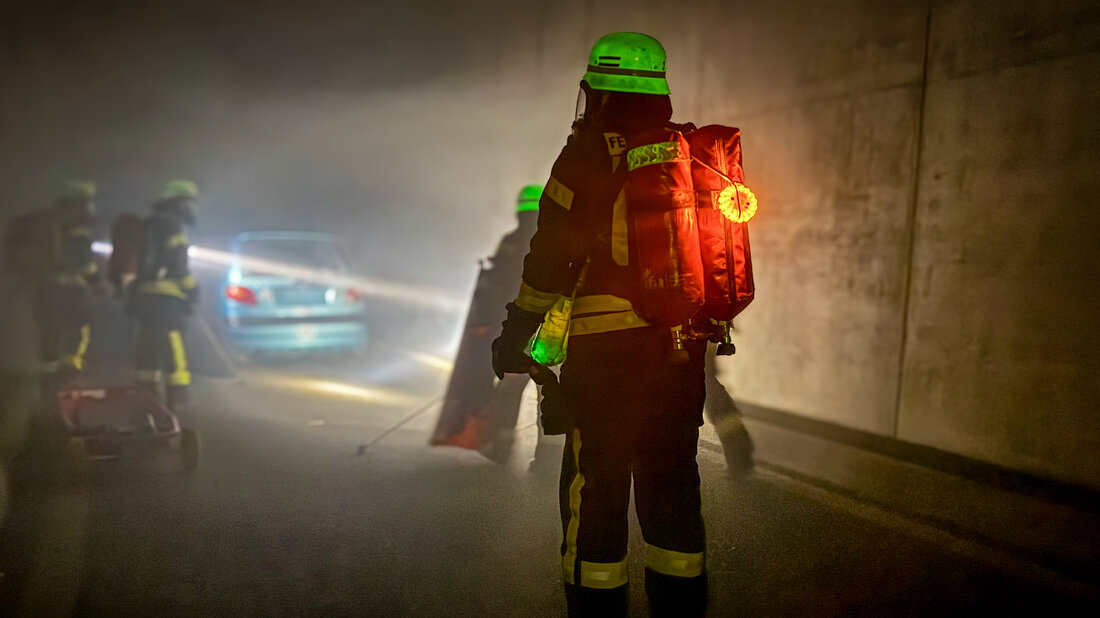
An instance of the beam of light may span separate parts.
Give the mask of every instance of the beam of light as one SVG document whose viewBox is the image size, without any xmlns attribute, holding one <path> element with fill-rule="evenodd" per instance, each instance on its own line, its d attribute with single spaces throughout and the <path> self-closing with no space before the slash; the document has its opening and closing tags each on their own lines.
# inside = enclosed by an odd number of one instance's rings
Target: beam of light
<svg viewBox="0 0 1100 618">
<path fill-rule="evenodd" d="M 454 361 L 448 358 L 434 354 L 414 350 L 410 350 L 396 346 L 378 344 L 383 346 L 420 364 L 431 369 L 446 373 L 452 372 L 454 368 Z"/>
<path fill-rule="evenodd" d="M 333 398 L 391 406 L 406 406 L 418 403 L 419 399 L 409 394 L 392 390 L 321 379 L 280 376 L 257 376 L 250 377 L 250 381 L 258 381 L 266 386 L 320 395 Z"/>
<path fill-rule="evenodd" d="M 454 367 L 454 362 L 443 357 L 416 351 L 409 351 L 407 354 L 416 361 L 430 368 L 438 370 L 442 372 L 449 373 L 453 371 Z"/>
<path fill-rule="evenodd" d="M 316 269 L 195 246 L 189 246 L 189 257 L 200 265 L 226 267 L 239 267 L 253 272 L 328 285 L 355 289 L 367 296 L 451 312 L 457 312 L 465 309 L 465 302 L 439 291 L 390 281 L 349 276 L 323 269 Z M 110 255 L 113 246 L 107 242 L 97 241 L 92 243 L 93 252 L 103 255 Z"/>
</svg>

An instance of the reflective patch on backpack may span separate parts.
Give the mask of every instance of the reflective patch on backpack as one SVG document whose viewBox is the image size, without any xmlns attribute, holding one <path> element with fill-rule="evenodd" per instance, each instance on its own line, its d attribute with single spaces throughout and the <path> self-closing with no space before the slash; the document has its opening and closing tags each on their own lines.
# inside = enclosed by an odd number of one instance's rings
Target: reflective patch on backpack
<svg viewBox="0 0 1100 618">
<path fill-rule="evenodd" d="M 552 176 L 548 181 L 543 194 L 567 210 L 571 209 L 572 203 L 574 196 L 574 192 Z"/>
<path fill-rule="evenodd" d="M 678 142 L 659 142 L 661 143 L 648 144 L 631 149 L 627 152 L 628 170 L 632 171 L 641 167 L 686 159 Z"/>
</svg>

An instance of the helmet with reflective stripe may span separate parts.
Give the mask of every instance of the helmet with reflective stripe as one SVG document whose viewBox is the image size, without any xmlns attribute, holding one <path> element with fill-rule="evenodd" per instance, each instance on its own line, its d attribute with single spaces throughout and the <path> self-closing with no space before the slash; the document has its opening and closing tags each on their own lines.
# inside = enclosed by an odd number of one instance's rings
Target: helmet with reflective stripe
<svg viewBox="0 0 1100 618">
<path fill-rule="evenodd" d="M 165 187 L 160 198 L 165 200 L 182 198 L 199 199 L 200 195 L 197 184 L 190 180 L 176 179 L 168 182 Z"/>
<path fill-rule="evenodd" d="M 645 34 L 629 32 L 619 32 L 606 35 L 599 39 L 592 49 L 584 80 L 592 89 L 599 90 L 656 95 L 669 95 L 670 91 L 666 79 L 666 52 L 662 45 L 654 38 Z"/>
<path fill-rule="evenodd" d="M 517 198 L 517 213 L 532 211 L 537 211 L 539 208 L 539 203 L 544 189 L 544 185 L 528 185 L 522 188 Z"/>
</svg>

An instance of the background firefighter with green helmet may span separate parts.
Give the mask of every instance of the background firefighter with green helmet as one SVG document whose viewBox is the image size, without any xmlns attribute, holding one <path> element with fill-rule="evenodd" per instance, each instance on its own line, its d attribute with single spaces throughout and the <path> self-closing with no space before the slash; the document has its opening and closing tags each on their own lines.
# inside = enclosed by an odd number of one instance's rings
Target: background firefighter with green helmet
<svg viewBox="0 0 1100 618">
<path fill-rule="evenodd" d="M 51 207 L 15 218 L 9 227 L 6 240 L 7 270 L 31 292 L 38 333 L 41 391 L 43 402 L 49 405 L 54 401 L 57 389 L 83 369 L 91 338 L 92 320 L 91 291 L 99 283 L 100 273 L 92 251 L 96 188 L 95 184 L 87 181 L 70 181 L 61 190 Z"/>
<path fill-rule="evenodd" d="M 494 254 L 482 262 L 452 374 L 449 381 L 437 427 L 432 438 L 432 444 L 472 449 L 499 463 L 508 461 L 515 436 L 515 428 L 524 392 L 530 380 L 527 375 L 508 375 L 496 383 L 490 366 L 492 333 L 506 316 L 504 307 L 521 280 L 524 259 L 537 226 L 539 201 L 543 191 L 543 185 L 527 185 L 520 190 L 516 202 L 517 227 L 502 238 Z M 532 466 L 540 466 L 556 455 L 541 434 Z"/>
<path fill-rule="evenodd" d="M 673 359 L 671 330 L 650 324 L 637 313 L 631 299 L 641 296 L 639 267 L 620 258 L 626 232 L 623 193 L 628 167 L 625 155 L 632 136 L 669 127 L 672 113 L 663 46 L 650 36 L 636 33 L 615 33 L 602 37 L 594 46 L 581 87 L 582 98 L 571 136 L 555 163 L 540 205 L 539 225 L 525 261 L 520 292 L 508 308 L 502 334 L 493 344 L 493 365 L 498 374 L 532 372 L 532 360 L 526 353 L 529 339 L 561 297 L 574 296 L 567 352 L 554 398 L 546 396 L 542 414 L 566 411 L 570 419 L 559 490 L 563 531 L 562 570 L 570 616 L 621 616 L 627 614 L 627 520 L 632 480 L 637 514 L 647 544 L 645 586 L 653 616 L 701 616 L 706 607 L 705 543 L 696 452 L 706 392 L 704 370 L 707 341 L 689 341 L 683 346 L 687 358 Z"/>
<path fill-rule="evenodd" d="M 145 222 L 145 238 L 138 262 L 137 277 L 128 289 L 128 310 L 137 320 L 135 362 L 138 383 L 158 394 L 160 382 L 165 382 L 166 401 L 171 409 L 177 410 L 188 403 L 191 378 L 183 336 L 187 316 L 191 314 L 198 295 L 197 282 L 189 270 L 188 255 L 189 242 L 185 227 L 194 224 L 199 191 L 195 183 L 187 180 L 173 180 L 167 184 L 159 200 L 152 205 L 153 214 Z"/>
<path fill-rule="evenodd" d="M 537 228 L 539 205 L 544 189 L 543 185 L 528 185 L 522 188 L 517 198 L 517 228 L 502 238 L 494 255 L 490 259 L 493 268 L 489 273 L 491 285 L 502 298 L 495 303 L 496 308 L 503 306 L 508 294 L 516 289 L 522 279 L 524 257 L 528 252 L 531 239 Z M 524 393 L 531 379 L 527 374 L 509 374 L 503 376 L 493 389 L 487 405 L 489 415 L 497 421 L 491 425 L 491 435 L 481 453 L 500 463 L 507 461 L 515 439 L 515 431 Z M 530 463 L 531 470 L 557 469 L 558 464 L 556 450 L 550 445 L 540 427 L 534 459 Z M 506 316 L 501 314 L 492 323 L 497 323 Z"/>
</svg>

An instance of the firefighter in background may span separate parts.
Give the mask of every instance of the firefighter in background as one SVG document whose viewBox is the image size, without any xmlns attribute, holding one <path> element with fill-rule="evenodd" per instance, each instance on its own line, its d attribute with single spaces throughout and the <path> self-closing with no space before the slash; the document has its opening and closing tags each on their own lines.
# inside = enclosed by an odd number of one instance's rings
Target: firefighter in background
<svg viewBox="0 0 1100 618">
<path fill-rule="evenodd" d="M 158 395 L 161 381 L 165 381 L 165 401 L 176 412 L 188 404 L 191 379 L 183 336 L 187 316 L 191 314 L 198 295 L 197 282 L 189 271 L 187 226 L 194 224 L 199 192 L 197 185 L 189 180 L 173 180 L 167 184 L 159 200 L 153 204 L 151 216 L 146 220 L 144 245 L 139 259 L 137 277 L 128 290 L 128 308 L 137 321 L 135 360 L 138 383 Z"/>
<path fill-rule="evenodd" d="M 515 290 L 522 279 L 523 261 L 537 227 L 540 200 L 544 189 L 543 185 L 529 185 L 522 188 L 518 196 L 516 209 L 517 227 L 502 238 L 495 253 L 491 259 L 492 268 L 489 272 L 491 279 L 491 288 L 497 290 Z M 508 460 L 514 441 L 519 412 L 530 377 L 525 374 L 506 374 L 496 385 L 491 393 L 488 405 L 490 415 L 497 419 L 496 429 L 482 453 L 500 464 Z M 530 468 L 534 471 L 549 467 L 558 468 L 557 453 L 540 428 L 534 459 L 530 463 Z"/>
<path fill-rule="evenodd" d="M 23 242 L 43 243 L 47 246 L 29 247 L 42 254 L 35 259 L 44 260 L 44 277 L 35 282 L 35 312 L 38 323 L 41 370 L 40 385 L 43 401 L 48 405 L 55 401 L 57 391 L 84 369 L 86 355 L 91 341 L 92 319 L 92 292 L 99 284 L 100 274 L 92 249 L 96 186 L 92 182 L 74 181 L 68 184 L 57 198 L 50 212 L 39 220 L 42 226 L 41 235 L 53 237 L 40 239 L 32 232 Z"/>
<path fill-rule="evenodd" d="M 638 33 L 614 33 L 601 38 L 592 50 L 587 73 L 581 83 L 582 96 L 572 134 L 555 163 L 540 205 L 538 227 L 525 262 L 520 293 L 509 306 L 502 334 L 493 344 L 493 365 L 498 374 L 533 372 L 532 359 L 526 354 L 527 342 L 561 296 L 575 293 L 568 348 L 557 390 L 570 411 L 572 431 L 567 435 L 559 494 L 563 528 L 562 567 L 570 616 L 626 616 L 628 512 L 633 477 L 636 510 L 647 546 L 645 588 L 653 616 L 701 616 L 705 611 L 708 587 L 703 563 L 705 546 L 696 451 L 706 392 L 704 373 L 706 341 L 688 342 L 687 359 L 676 363 L 669 355 L 674 343 L 669 329 L 649 325 L 635 311 L 629 299 L 641 280 L 637 272 L 616 262 L 614 250 L 622 229 L 616 225 L 616 204 L 627 173 L 626 146 L 629 135 L 669 126 L 672 110 L 665 73 L 666 54 L 659 41 Z M 553 403 L 544 386 L 544 423 Z"/>
</svg>

